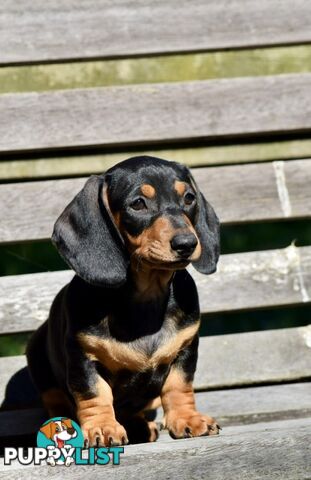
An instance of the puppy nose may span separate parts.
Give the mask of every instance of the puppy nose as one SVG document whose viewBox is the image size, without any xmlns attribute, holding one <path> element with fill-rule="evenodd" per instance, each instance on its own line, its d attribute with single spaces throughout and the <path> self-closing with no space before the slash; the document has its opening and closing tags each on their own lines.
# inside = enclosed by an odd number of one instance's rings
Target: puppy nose
<svg viewBox="0 0 311 480">
<path fill-rule="evenodd" d="M 174 236 L 171 241 L 171 246 L 172 250 L 176 251 L 179 256 L 185 258 L 187 258 L 192 254 L 196 247 L 198 242 L 196 237 L 193 233 L 189 233 L 187 234 L 179 234 Z"/>
</svg>

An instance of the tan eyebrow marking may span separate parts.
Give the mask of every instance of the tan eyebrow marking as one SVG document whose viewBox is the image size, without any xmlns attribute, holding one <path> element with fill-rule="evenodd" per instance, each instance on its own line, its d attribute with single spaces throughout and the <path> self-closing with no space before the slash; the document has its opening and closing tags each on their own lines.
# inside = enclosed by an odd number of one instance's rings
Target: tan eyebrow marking
<svg viewBox="0 0 311 480">
<path fill-rule="evenodd" d="M 180 181 L 176 180 L 174 184 L 174 187 L 177 193 L 181 196 L 183 195 L 186 189 L 186 185 L 185 182 Z"/>
<path fill-rule="evenodd" d="M 141 186 L 141 190 L 142 194 L 148 198 L 153 198 L 155 196 L 156 192 L 156 191 L 154 187 L 148 184 L 144 184 Z"/>
</svg>

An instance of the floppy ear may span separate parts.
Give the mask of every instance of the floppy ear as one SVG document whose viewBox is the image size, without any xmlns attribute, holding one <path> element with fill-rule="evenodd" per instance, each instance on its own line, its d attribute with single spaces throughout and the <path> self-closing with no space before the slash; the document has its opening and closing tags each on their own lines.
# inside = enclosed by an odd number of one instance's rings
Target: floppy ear
<svg viewBox="0 0 311 480">
<path fill-rule="evenodd" d="M 62 418 L 61 421 L 63 423 L 69 428 L 74 428 L 72 424 L 72 423 L 71 419 L 67 418 Z"/>
<path fill-rule="evenodd" d="M 200 241 L 202 250 L 200 258 L 192 264 L 195 269 L 204 274 L 210 274 L 215 272 L 217 263 L 219 258 L 220 248 L 220 229 L 219 220 L 213 208 L 206 200 L 203 195 L 198 189 L 198 188 L 193 181 L 195 189 L 197 192 L 197 205 L 198 209 L 196 222 L 194 226 Z"/>
<path fill-rule="evenodd" d="M 40 432 L 42 432 L 48 439 L 52 439 L 52 423 L 54 422 L 50 422 L 40 428 Z"/>
<path fill-rule="evenodd" d="M 60 253 L 65 260 L 81 278 L 92 284 L 108 287 L 117 287 L 125 283 L 128 263 L 127 254 L 124 244 L 112 218 L 106 196 L 107 185 L 105 176 L 91 176 L 83 188 L 66 208 L 55 223 L 52 240 Z"/>
</svg>

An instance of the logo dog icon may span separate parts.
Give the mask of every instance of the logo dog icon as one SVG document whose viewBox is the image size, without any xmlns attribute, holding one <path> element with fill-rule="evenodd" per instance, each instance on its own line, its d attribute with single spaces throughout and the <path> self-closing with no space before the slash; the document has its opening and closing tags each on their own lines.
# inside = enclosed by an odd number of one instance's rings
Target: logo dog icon
<svg viewBox="0 0 311 480">
<path fill-rule="evenodd" d="M 68 467 L 74 461 L 71 455 L 70 455 L 72 447 L 70 443 L 71 440 L 77 437 L 78 433 L 76 429 L 73 425 L 72 420 L 68 418 L 61 418 L 55 419 L 55 418 L 42 426 L 39 431 L 45 436 L 49 443 L 46 447 L 49 453 L 48 455 L 47 462 L 49 465 L 54 466 L 57 464 L 64 464 Z M 63 459 L 56 455 L 56 449 L 61 449 L 66 458 Z M 54 443 L 51 446 L 50 442 Z"/>
<path fill-rule="evenodd" d="M 4 465 L 9 465 L 16 460 L 22 465 L 27 465 L 31 464 L 38 465 L 43 465 L 47 464 L 51 466 L 61 465 L 68 466 L 72 464 L 79 465 L 107 465 L 110 463 L 114 465 L 120 465 L 120 455 L 124 453 L 124 447 L 119 446 L 103 447 L 90 447 L 84 450 L 84 439 L 82 431 L 79 425 L 75 421 L 65 417 L 59 416 L 46 421 L 37 432 L 37 447 L 4 447 Z"/>
<path fill-rule="evenodd" d="M 67 418 L 63 418 L 60 420 L 53 420 L 46 424 L 41 427 L 40 430 L 47 438 L 54 441 L 55 447 L 62 448 L 65 446 L 65 442 L 77 436 L 77 432 L 73 426 L 71 419 Z"/>
</svg>

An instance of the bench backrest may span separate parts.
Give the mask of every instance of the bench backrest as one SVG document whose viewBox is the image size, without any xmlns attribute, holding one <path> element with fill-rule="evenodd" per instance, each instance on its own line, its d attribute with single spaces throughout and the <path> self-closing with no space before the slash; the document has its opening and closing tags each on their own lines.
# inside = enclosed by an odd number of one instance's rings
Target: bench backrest
<svg viewBox="0 0 311 480">
<path fill-rule="evenodd" d="M 49 239 L 55 219 L 83 184 L 87 175 L 103 171 L 121 159 L 142 152 L 182 162 L 193 167 L 193 173 L 202 191 L 214 206 L 223 224 L 233 225 L 293 219 L 311 219 L 311 139 L 311 88 L 310 4 L 308 0 L 289 1 L 265 0 L 260 2 L 218 1 L 168 2 L 139 1 L 133 2 L 93 1 L 75 9 L 73 3 L 28 1 L 19 6 L 4 0 L 0 8 L 0 180 L 0 241 L 3 245 Z M 299 247 L 291 245 L 284 249 L 222 255 L 217 274 L 207 278 L 195 273 L 203 313 L 229 312 L 268 307 L 308 304 L 311 299 L 311 246 Z M 308 328 L 203 339 L 196 385 L 198 389 L 306 378 L 309 374 L 304 355 L 307 348 Z M 64 271 L 0 277 L 1 314 L 0 334 L 32 331 L 45 319 L 51 301 L 61 286 L 71 278 L 72 272 Z M 0 358 L 0 378 L 7 379 L 25 360 L 21 357 L 12 357 L 10 361 Z M 227 376 L 224 357 L 217 356 L 218 346 L 234 359 L 235 373 Z M 271 371 L 271 342 L 277 342 L 286 355 L 273 359 L 274 367 Z"/>
</svg>

